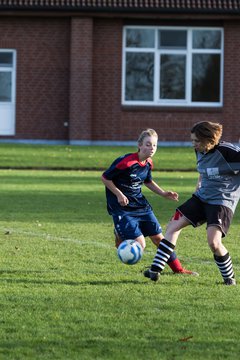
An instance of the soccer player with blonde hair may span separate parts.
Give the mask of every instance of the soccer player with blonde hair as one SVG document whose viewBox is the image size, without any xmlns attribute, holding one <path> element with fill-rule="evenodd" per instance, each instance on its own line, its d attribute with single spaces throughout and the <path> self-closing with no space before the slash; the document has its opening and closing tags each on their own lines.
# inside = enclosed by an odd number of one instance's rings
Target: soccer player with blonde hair
<svg viewBox="0 0 240 360">
<path fill-rule="evenodd" d="M 115 160 L 112 164 L 102 175 L 102 180 L 106 188 L 107 209 L 114 222 L 116 247 L 124 240 L 131 239 L 139 242 L 143 249 L 146 247 L 145 237 L 149 236 L 153 243 L 157 246 L 164 237 L 162 234 L 162 229 L 154 213 L 150 204 L 142 192 L 142 185 L 144 185 L 156 194 L 167 199 L 178 201 L 178 194 L 173 191 L 165 191 L 152 179 L 153 157 L 157 150 L 158 136 L 155 130 L 151 129 L 147 129 L 140 133 L 138 140 L 138 151 L 133 153 L 123 155 Z M 196 273 L 183 268 L 174 251 L 171 255 L 168 260 L 168 264 L 174 273 L 179 273 L 192 275 L 196 275 Z"/>
</svg>

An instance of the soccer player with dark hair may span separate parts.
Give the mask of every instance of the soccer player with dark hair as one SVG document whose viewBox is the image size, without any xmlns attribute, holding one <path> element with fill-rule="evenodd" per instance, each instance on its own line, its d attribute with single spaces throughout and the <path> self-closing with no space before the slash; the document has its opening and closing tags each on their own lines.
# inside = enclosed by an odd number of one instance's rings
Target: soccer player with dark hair
<svg viewBox="0 0 240 360">
<path fill-rule="evenodd" d="M 149 278 L 153 281 L 157 281 L 169 258 L 174 250 L 179 235 L 182 229 L 189 225 L 196 227 L 206 223 L 206 227 L 208 244 L 213 254 L 215 262 L 223 279 L 223 284 L 228 285 L 236 285 L 236 281 L 231 258 L 229 252 L 223 244 L 222 240 L 228 232 L 232 218 L 240 197 L 240 148 L 228 142 L 219 142 L 222 135 L 222 124 L 204 121 L 195 124 L 191 130 L 191 141 L 196 153 L 197 161 L 197 169 L 199 173 L 199 177 L 196 190 L 190 199 L 176 209 L 176 213 L 172 218 L 167 227 L 165 238 L 161 241 L 154 259 L 151 268 L 144 272 L 144 276 Z"/>
<path fill-rule="evenodd" d="M 116 239 L 116 248 L 123 240 L 131 239 L 139 242 L 143 249 L 146 247 L 145 237 L 149 236 L 153 243 L 158 246 L 161 241 L 164 237 L 162 234 L 162 229 L 153 211 L 151 206 L 143 194 L 142 189 L 143 184 L 152 191 L 158 195 L 171 200 L 178 201 L 178 195 L 176 192 L 163 190 L 152 178 L 152 172 L 153 164 L 152 159 L 157 149 L 158 136 L 154 129 L 146 129 L 140 135 L 138 141 L 138 150 L 137 152 L 124 155 L 116 159 L 112 164 L 102 175 L 102 180 L 106 188 L 107 209 L 113 219 Z M 168 259 L 168 264 L 174 273 L 180 273 L 194 275 L 198 274 L 183 268 L 174 251 Z"/>
</svg>

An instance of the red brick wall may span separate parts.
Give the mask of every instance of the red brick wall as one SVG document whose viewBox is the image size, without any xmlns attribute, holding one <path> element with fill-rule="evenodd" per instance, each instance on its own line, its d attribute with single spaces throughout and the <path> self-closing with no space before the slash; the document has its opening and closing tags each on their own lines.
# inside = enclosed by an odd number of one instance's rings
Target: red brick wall
<svg viewBox="0 0 240 360">
<path fill-rule="evenodd" d="M 94 125 L 93 130 L 93 140 L 127 140 L 127 135 L 122 127 L 121 91 L 122 41 L 122 21 L 114 19 L 106 21 L 105 19 L 95 21 L 94 28 L 94 41 L 93 45 L 94 53 L 94 59 L 93 90 L 93 99 L 94 103 L 93 116 L 93 121 Z M 135 136 L 131 139 L 135 139 L 136 135 Z"/>
<path fill-rule="evenodd" d="M 67 18 L 40 18 L 0 17 L 0 48 L 12 48 L 17 50 L 17 78 L 16 139 L 76 140 L 135 141 L 139 132 L 144 128 L 149 127 L 155 128 L 159 134 L 159 141 L 189 141 L 189 130 L 195 122 L 206 120 L 222 122 L 224 126 L 224 139 L 238 143 L 240 136 L 239 116 L 240 110 L 239 92 L 240 84 L 239 62 L 240 56 L 240 21 L 229 20 L 224 22 L 225 44 L 224 67 L 224 105 L 223 109 L 209 108 L 142 108 L 121 106 L 122 34 L 123 20 L 114 18 L 75 18 L 71 20 Z M 64 127 L 65 121 L 69 122 L 69 128 Z"/>
<path fill-rule="evenodd" d="M 68 129 L 64 126 L 64 122 L 69 120 L 68 108 L 69 100 L 68 96 L 69 78 L 69 21 L 65 19 L 43 18 L 0 17 L 0 48 L 7 48 L 16 49 L 17 53 L 17 78 L 16 101 L 16 139 L 42 139 L 53 140 L 57 139 L 61 140 L 66 138 Z"/>
<path fill-rule="evenodd" d="M 70 102 L 69 129 L 69 135 L 71 140 L 76 140 L 80 139 L 87 140 L 91 139 L 92 135 L 92 116 L 93 104 L 92 91 L 93 83 L 92 79 L 93 65 L 92 59 L 93 45 L 93 20 L 88 18 L 79 18 L 77 17 L 72 19 L 71 24 L 71 39 L 70 62 L 70 92 L 69 96 Z"/>
<path fill-rule="evenodd" d="M 224 135 L 229 139 L 240 143 L 240 101 L 239 97 L 240 91 L 240 46 L 240 25 L 239 21 L 227 21 L 224 26 L 224 35 L 225 39 L 224 44 L 225 49 L 224 52 L 224 104 L 223 111 L 222 122 L 224 126 Z"/>
</svg>

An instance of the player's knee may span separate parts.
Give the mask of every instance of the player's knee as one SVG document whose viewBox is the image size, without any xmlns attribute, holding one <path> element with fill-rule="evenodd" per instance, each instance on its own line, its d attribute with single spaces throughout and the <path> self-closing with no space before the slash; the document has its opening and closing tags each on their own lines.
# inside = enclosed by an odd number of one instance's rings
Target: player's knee
<svg viewBox="0 0 240 360">
<path fill-rule="evenodd" d="M 136 238 L 135 241 L 138 241 L 143 249 L 144 250 L 146 246 L 146 242 L 144 237 L 141 236 L 141 237 Z"/>
<path fill-rule="evenodd" d="M 163 235 L 158 235 L 156 236 L 150 236 L 151 240 L 152 241 L 154 245 L 158 247 L 161 241 L 164 237 Z"/>
<path fill-rule="evenodd" d="M 210 248 L 213 253 L 217 252 L 220 246 L 220 245 L 219 241 L 215 240 L 209 240 L 208 243 Z"/>
</svg>

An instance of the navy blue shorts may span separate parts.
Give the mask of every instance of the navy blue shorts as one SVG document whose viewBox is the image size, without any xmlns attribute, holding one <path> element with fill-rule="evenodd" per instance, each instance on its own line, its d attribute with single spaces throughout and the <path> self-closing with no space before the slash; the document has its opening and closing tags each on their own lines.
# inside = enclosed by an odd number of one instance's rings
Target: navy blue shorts
<svg viewBox="0 0 240 360">
<path fill-rule="evenodd" d="M 113 221 L 117 232 L 122 240 L 134 239 L 142 235 L 145 237 L 149 236 L 153 236 L 162 233 L 162 228 L 153 212 L 151 212 L 143 215 L 129 214 L 121 216 L 113 215 Z"/>
</svg>

